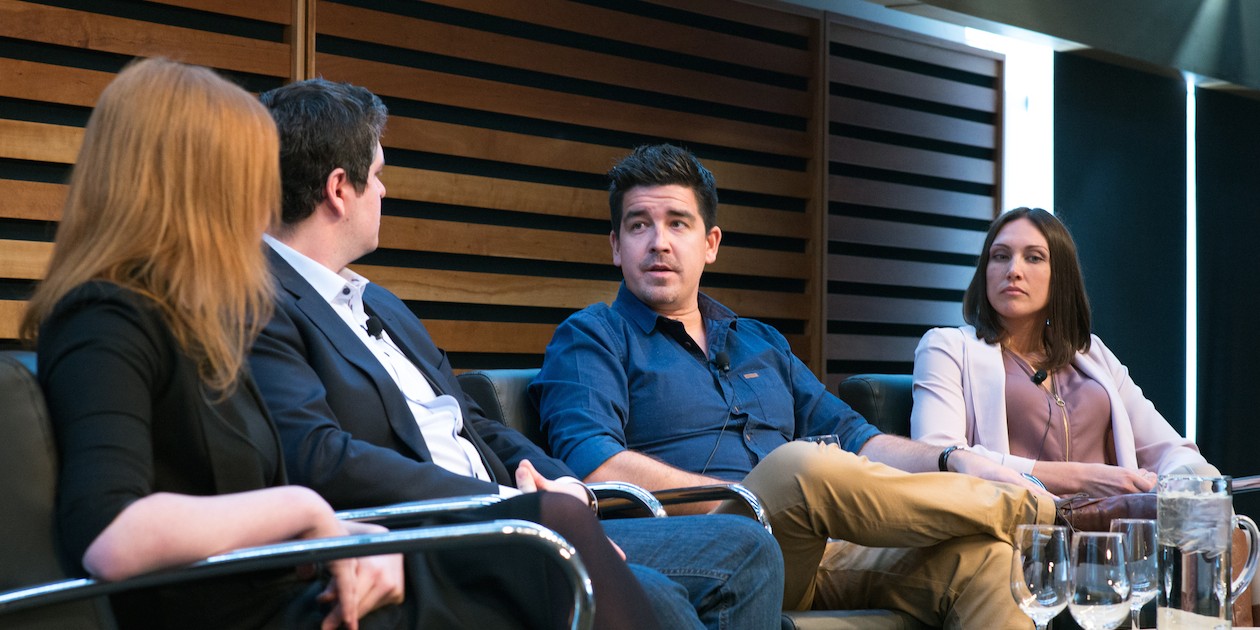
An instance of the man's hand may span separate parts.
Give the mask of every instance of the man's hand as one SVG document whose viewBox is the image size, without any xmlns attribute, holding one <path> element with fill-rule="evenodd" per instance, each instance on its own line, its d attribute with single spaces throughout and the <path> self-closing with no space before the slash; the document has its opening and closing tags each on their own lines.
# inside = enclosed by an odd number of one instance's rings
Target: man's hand
<svg viewBox="0 0 1260 630">
<path fill-rule="evenodd" d="M 550 480 L 541 475 L 528 460 L 522 460 L 517 468 L 515 476 L 518 489 L 524 493 L 528 493 L 540 491 L 557 492 L 570 495 L 581 500 L 584 504 L 588 503 L 589 497 L 585 488 L 578 481 L 569 482 Z"/>
<path fill-rule="evenodd" d="M 586 490 L 578 480 L 564 481 L 548 480 L 537 471 L 528 460 L 522 460 L 518 466 L 516 473 L 517 488 L 525 493 L 541 491 L 559 492 L 573 496 L 585 503 L 589 500 Z M 623 561 L 627 559 L 624 552 L 616 543 L 609 539 L 610 544 Z"/>
</svg>

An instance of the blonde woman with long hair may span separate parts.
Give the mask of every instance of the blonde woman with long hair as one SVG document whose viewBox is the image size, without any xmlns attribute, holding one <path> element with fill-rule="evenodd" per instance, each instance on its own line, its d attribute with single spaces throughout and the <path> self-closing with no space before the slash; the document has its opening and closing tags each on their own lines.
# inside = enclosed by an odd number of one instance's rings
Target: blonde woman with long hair
<svg viewBox="0 0 1260 630">
<path fill-rule="evenodd" d="M 95 577 L 112 580 L 185 564 L 226 550 L 287 540 L 380 530 L 338 521 L 327 503 L 310 490 L 287 485 L 278 440 L 244 365 L 247 348 L 270 315 L 271 291 L 260 239 L 265 228 L 276 220 L 280 203 L 277 132 L 268 113 L 251 95 L 204 68 L 148 59 L 129 66 L 105 89 L 88 123 L 71 182 L 49 270 L 29 304 L 22 329 L 24 338 L 38 342 L 39 378 L 49 403 L 61 459 L 57 525 L 64 555 Z M 113 605 L 122 627 L 236 628 L 357 626 L 360 616 L 403 599 L 403 568 L 398 555 L 330 563 L 328 581 L 279 571 L 152 590 L 114 598 Z M 383 615 L 402 618 L 401 607 L 389 606 Z"/>
</svg>

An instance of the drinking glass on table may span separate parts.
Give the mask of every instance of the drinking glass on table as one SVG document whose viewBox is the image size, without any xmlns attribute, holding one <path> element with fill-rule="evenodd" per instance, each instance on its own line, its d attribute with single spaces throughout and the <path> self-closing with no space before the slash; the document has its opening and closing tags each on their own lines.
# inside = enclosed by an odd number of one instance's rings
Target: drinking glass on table
<svg viewBox="0 0 1260 630">
<path fill-rule="evenodd" d="M 1132 629 L 1138 630 L 1140 613 L 1144 605 L 1155 597 L 1158 591 L 1157 540 L 1157 521 L 1150 519 L 1131 519 L 1124 518 L 1112 520 L 1110 528 L 1112 532 L 1125 534 L 1124 548 L 1125 546 L 1127 574 L 1130 584 L 1130 602 Z"/>
<path fill-rule="evenodd" d="M 1070 590 L 1070 573 L 1067 529 L 1062 526 L 1027 524 L 1018 526 L 1015 539 L 1011 575 L 1011 592 L 1021 610 L 1033 620 L 1038 630 L 1046 630 L 1048 623 L 1068 605 Z"/>
<path fill-rule="evenodd" d="M 1074 537 L 1072 552 L 1072 592 L 1068 607 L 1072 616 L 1084 630 L 1114 630 L 1129 616 L 1128 602 L 1130 590 L 1127 574 L 1124 535 L 1119 533 L 1103 532 L 1077 532 Z"/>
</svg>

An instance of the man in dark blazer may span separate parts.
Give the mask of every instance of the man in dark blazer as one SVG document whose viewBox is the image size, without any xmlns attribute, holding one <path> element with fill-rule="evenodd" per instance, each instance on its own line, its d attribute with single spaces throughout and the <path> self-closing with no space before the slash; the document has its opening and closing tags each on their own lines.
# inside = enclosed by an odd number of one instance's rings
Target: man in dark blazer
<svg viewBox="0 0 1260 630">
<path fill-rule="evenodd" d="M 277 310 L 252 349 L 252 372 L 279 430 L 290 480 L 314 488 L 337 509 L 473 494 L 514 495 L 539 491 L 567 493 L 586 501 L 587 491 L 565 464 L 548 456 L 522 435 L 486 417 L 459 387 L 445 354 L 436 347 L 421 322 L 399 298 L 345 267 L 377 246 L 383 185 L 379 178 L 384 156 L 378 140 L 387 115 L 381 101 L 365 89 L 315 79 L 285 86 L 262 95 L 280 129 L 284 219 L 268 236 L 270 264 L 277 283 Z M 705 516 L 662 519 L 625 519 L 603 523 L 607 534 L 623 551 L 663 627 L 777 628 L 783 565 L 774 540 L 750 518 Z"/>
</svg>

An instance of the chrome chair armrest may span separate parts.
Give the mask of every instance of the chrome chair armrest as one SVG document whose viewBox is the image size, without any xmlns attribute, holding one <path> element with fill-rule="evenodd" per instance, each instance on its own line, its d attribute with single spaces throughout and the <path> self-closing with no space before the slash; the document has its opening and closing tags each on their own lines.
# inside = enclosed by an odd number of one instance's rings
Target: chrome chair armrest
<svg viewBox="0 0 1260 630">
<path fill-rule="evenodd" d="M 743 503 L 750 516 L 757 520 L 767 531 L 772 531 L 768 516 L 760 500 L 756 495 L 741 484 L 731 483 L 679 488 L 657 491 L 653 493 L 663 505 L 670 505 L 719 500 L 734 500 Z"/>
<path fill-rule="evenodd" d="M 473 495 L 407 502 L 367 508 L 344 510 L 336 512 L 336 517 L 341 520 L 371 523 L 390 528 L 414 527 L 423 524 L 425 519 L 437 515 L 489 506 L 505 499 L 499 495 L 488 494 L 486 495 Z"/>
<path fill-rule="evenodd" d="M 1260 490 L 1260 475 L 1251 475 L 1251 476 L 1237 477 L 1231 480 L 1232 493 L 1236 494 L 1252 492 Z"/>
<path fill-rule="evenodd" d="M 134 590 L 238 573 L 281 568 L 350 557 L 442 550 L 498 544 L 524 544 L 536 547 L 558 564 L 573 587 L 573 630 L 588 630 L 593 622 L 593 590 L 588 572 L 572 546 L 550 529 L 523 520 L 506 519 L 478 523 L 408 529 L 383 533 L 303 540 L 242 549 L 220 554 L 181 568 L 154 572 L 115 582 L 104 582 L 89 578 L 65 580 L 0 592 L 0 619 L 5 614 L 42 606 Z"/>
<path fill-rule="evenodd" d="M 644 512 L 653 517 L 659 518 L 668 516 L 662 504 L 652 493 L 641 487 L 627 482 L 614 481 L 610 482 L 598 482 L 586 484 L 595 494 L 598 500 L 600 517 L 605 517 L 627 515 Z"/>
</svg>

